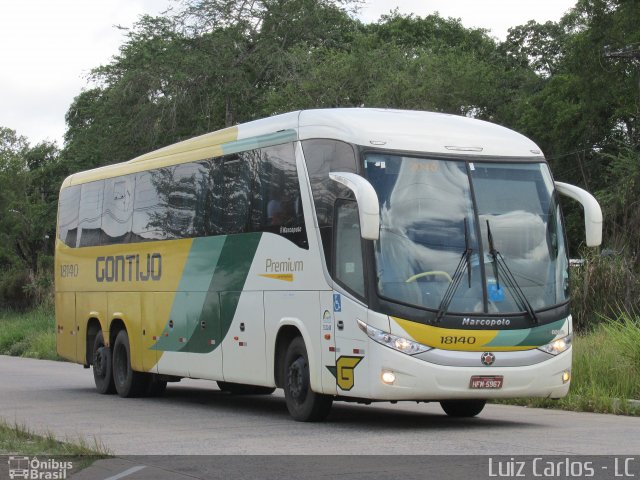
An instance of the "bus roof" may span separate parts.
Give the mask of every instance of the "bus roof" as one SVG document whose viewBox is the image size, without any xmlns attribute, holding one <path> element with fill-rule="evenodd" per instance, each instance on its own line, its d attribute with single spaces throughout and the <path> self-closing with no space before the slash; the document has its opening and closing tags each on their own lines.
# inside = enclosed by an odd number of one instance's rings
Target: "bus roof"
<svg viewBox="0 0 640 480">
<path fill-rule="evenodd" d="M 496 157 L 544 159 L 537 145 L 523 135 L 501 126 L 480 120 L 448 114 L 421 111 L 357 108 L 337 108 L 296 111 L 242 124 L 196 137 L 147 153 L 129 161 L 74 174 L 66 179 L 63 186 L 132 173 L 165 166 L 199 160 L 288 141 L 316 138 L 331 138 L 367 147 L 416 152 Z"/>
</svg>

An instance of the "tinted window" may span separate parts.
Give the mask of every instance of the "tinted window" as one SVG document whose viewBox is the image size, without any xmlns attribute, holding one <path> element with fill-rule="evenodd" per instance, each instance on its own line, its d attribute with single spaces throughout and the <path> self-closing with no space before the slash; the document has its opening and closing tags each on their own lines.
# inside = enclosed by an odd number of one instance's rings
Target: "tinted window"
<svg viewBox="0 0 640 480">
<path fill-rule="evenodd" d="M 105 180 L 105 191 L 103 204 L 102 227 L 103 235 L 102 244 L 130 243 L 130 239 L 132 224 L 134 200 L 135 179 L 135 175 L 128 175 Z"/>
<path fill-rule="evenodd" d="M 133 230 L 136 241 L 187 238 L 206 235 L 207 225 L 200 217 L 204 217 L 208 184 L 208 171 L 206 163 L 188 163 L 137 174 L 135 204 L 133 215 Z"/>
<path fill-rule="evenodd" d="M 156 188 L 158 184 L 161 170 L 153 170 L 155 171 L 141 172 L 136 175 L 135 199 L 133 217 L 133 241 L 157 240 L 166 238 L 162 227 L 156 220 L 161 215 L 164 208 L 163 204 L 163 200 Z"/>
<path fill-rule="evenodd" d="M 101 221 L 103 205 L 104 189 L 104 180 L 93 182 L 81 185 L 81 193 L 79 215 L 79 228 L 78 226 L 79 237 L 78 246 L 82 247 L 87 246 L 95 246 L 100 245 L 101 239 Z"/>
<path fill-rule="evenodd" d="M 260 192 L 255 195 L 257 210 L 254 217 L 258 219 L 258 224 L 253 227 L 257 230 L 271 232 L 285 237 L 301 247 L 307 248 L 307 237 L 303 213 L 299 183 L 295 161 L 295 155 L 292 143 L 262 149 L 261 161 L 259 167 L 259 178 Z"/>
<path fill-rule="evenodd" d="M 86 246 L 199 237 L 263 231 L 281 235 L 303 248 L 308 248 L 293 144 L 285 144 L 197 162 L 187 163 L 85 184 L 75 189 L 75 203 L 81 202 L 80 216 L 81 240 L 76 244 L 74 228 L 78 223 L 78 213 L 61 207 L 60 236 L 71 240 L 71 246 Z M 66 189 L 61 196 L 73 196 L 71 189 Z"/>
<path fill-rule="evenodd" d="M 222 165 L 224 181 L 223 194 L 221 203 L 225 206 L 222 225 L 222 231 L 226 234 L 246 233 L 251 231 L 251 218 L 250 199 L 253 193 L 254 187 L 254 177 L 251 165 L 240 156 L 235 155 L 222 158 Z"/>
<path fill-rule="evenodd" d="M 76 246 L 78 227 L 78 219 L 80 200 L 81 186 L 72 186 L 64 189 L 60 193 L 58 226 L 59 224 L 59 237 L 62 242 L 69 246 L 74 247 Z"/>
<path fill-rule="evenodd" d="M 339 201 L 336 210 L 336 253 L 335 276 L 336 280 L 362 297 L 365 295 L 363 268 L 360 227 L 357 206 L 356 202 L 350 201 Z"/>
<path fill-rule="evenodd" d="M 344 142 L 323 139 L 321 140 L 309 140 L 302 142 L 305 159 L 310 181 L 315 208 L 328 270 L 330 270 L 333 235 L 333 229 L 334 205 L 337 198 L 353 198 L 351 191 L 346 187 L 329 179 L 329 172 L 349 172 L 356 173 L 356 156 L 352 146 Z"/>
</svg>

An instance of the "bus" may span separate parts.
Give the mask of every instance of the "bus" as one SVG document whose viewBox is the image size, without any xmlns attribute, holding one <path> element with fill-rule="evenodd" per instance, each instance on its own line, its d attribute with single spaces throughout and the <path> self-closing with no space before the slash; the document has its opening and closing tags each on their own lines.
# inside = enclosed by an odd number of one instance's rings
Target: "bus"
<svg viewBox="0 0 640 480">
<path fill-rule="evenodd" d="M 62 184 L 59 199 L 55 263 L 57 351 L 63 357 L 92 369 L 97 392 L 128 397 L 162 394 L 168 383 L 187 377 L 214 380 L 222 391 L 232 394 L 269 394 L 282 387 L 288 412 L 297 421 L 319 421 L 327 417 L 333 401 L 437 401 L 450 417 L 476 416 L 490 399 L 518 397 L 564 397 L 571 381 L 572 321 L 569 306 L 568 254 L 559 195 L 565 195 L 583 204 L 587 246 L 601 243 L 602 215 L 597 201 L 586 190 L 554 180 L 542 152 L 531 140 L 506 128 L 472 118 L 429 112 L 355 108 L 296 111 L 234 126 L 159 149 L 129 161 L 70 175 Z"/>
</svg>

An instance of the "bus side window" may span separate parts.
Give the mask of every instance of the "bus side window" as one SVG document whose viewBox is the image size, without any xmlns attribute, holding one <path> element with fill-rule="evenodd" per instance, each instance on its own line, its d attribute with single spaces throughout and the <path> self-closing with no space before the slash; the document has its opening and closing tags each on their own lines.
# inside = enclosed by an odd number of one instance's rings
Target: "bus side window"
<svg viewBox="0 0 640 480">
<path fill-rule="evenodd" d="M 222 168 L 224 181 L 222 202 L 225 206 L 223 215 L 222 230 L 224 234 L 231 234 L 246 233 L 251 231 L 250 224 L 250 200 L 252 192 L 252 177 L 249 164 L 240 156 L 236 155 L 228 155 L 223 158 L 222 163 Z"/>
<path fill-rule="evenodd" d="M 68 246 L 72 247 L 76 247 L 78 228 L 78 220 L 81 188 L 79 185 L 65 188 L 60 192 L 59 207 L 59 217 L 58 221 L 59 227 L 59 239 Z"/>
<path fill-rule="evenodd" d="M 336 204 L 335 267 L 335 276 L 337 281 L 363 298 L 365 294 L 362 253 L 362 246 L 357 205 L 355 201 L 343 201 L 339 200 Z"/>
<path fill-rule="evenodd" d="M 340 141 L 328 139 L 310 139 L 302 142 L 303 150 L 311 187 L 326 262 L 327 270 L 331 273 L 333 242 L 334 206 L 337 198 L 353 198 L 351 191 L 346 187 L 335 182 L 329 180 L 329 173 L 342 171 L 356 173 L 356 156 L 352 145 Z"/>
<path fill-rule="evenodd" d="M 133 217 L 132 234 L 132 241 L 136 242 L 154 240 L 160 240 L 166 238 L 160 219 L 164 208 L 156 187 L 160 182 L 159 178 L 161 169 L 157 170 L 143 172 L 136 174 Z"/>
<path fill-rule="evenodd" d="M 102 220 L 102 230 L 103 234 L 102 243 L 104 245 L 126 243 L 130 242 L 132 224 L 135 180 L 135 175 L 127 175 L 106 180 L 104 204 Z"/>
<path fill-rule="evenodd" d="M 96 246 L 100 245 L 102 228 L 101 228 L 103 207 L 104 189 L 104 180 L 82 184 L 81 190 L 78 231 L 78 247 Z"/>
</svg>

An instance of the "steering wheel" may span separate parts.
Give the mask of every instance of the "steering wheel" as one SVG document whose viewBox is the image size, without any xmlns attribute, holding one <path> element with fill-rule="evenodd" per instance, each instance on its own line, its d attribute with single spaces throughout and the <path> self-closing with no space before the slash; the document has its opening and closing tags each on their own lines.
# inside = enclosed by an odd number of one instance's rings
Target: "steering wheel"
<svg viewBox="0 0 640 480">
<path fill-rule="evenodd" d="M 419 273 L 408 278 L 405 282 L 405 283 L 409 283 L 423 277 L 432 275 L 444 277 L 448 282 L 452 282 L 452 278 L 451 277 L 447 272 L 443 271 L 424 271 L 426 272 Z"/>
</svg>

